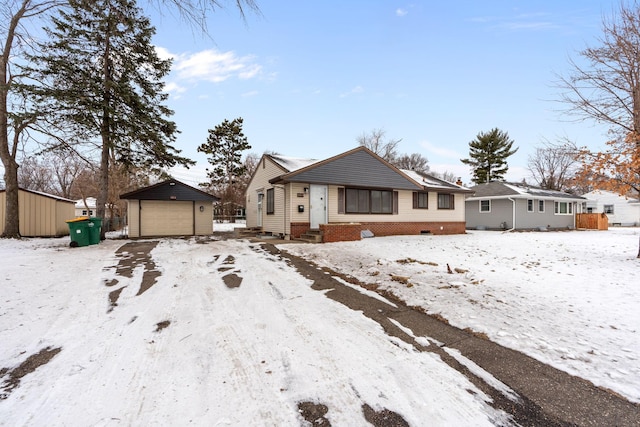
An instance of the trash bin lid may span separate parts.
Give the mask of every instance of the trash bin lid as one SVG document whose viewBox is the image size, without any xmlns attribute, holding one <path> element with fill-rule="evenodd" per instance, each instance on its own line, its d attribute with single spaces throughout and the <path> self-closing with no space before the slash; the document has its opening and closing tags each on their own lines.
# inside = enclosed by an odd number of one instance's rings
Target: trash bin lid
<svg viewBox="0 0 640 427">
<path fill-rule="evenodd" d="M 88 221 L 89 219 L 89 217 L 84 216 L 82 217 L 77 217 L 73 219 L 69 220 L 66 220 L 67 223 L 78 222 L 84 221 Z"/>
</svg>

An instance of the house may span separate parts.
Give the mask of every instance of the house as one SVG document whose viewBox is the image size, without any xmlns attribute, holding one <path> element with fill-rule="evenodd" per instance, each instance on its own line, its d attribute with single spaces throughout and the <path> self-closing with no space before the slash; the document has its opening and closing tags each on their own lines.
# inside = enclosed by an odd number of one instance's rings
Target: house
<svg viewBox="0 0 640 427">
<path fill-rule="evenodd" d="M 75 201 L 41 192 L 23 189 L 18 189 L 18 196 L 19 222 L 19 231 L 22 236 L 27 237 L 56 237 L 69 235 L 69 228 L 66 220 L 75 218 L 74 209 Z M 0 235 L 4 232 L 6 217 L 6 190 L 0 190 Z"/>
<path fill-rule="evenodd" d="M 461 186 L 443 181 L 427 175 L 421 175 L 399 170 L 365 147 L 359 147 L 324 160 L 302 159 L 270 154 L 263 155 L 252 177 L 245 194 L 246 224 L 248 228 L 256 228 L 267 234 L 288 238 L 298 238 L 310 232 L 320 234 L 324 242 L 351 240 L 359 240 L 363 233 L 380 236 L 408 234 L 452 234 L 465 232 L 464 197 L 469 191 Z"/>
<path fill-rule="evenodd" d="M 121 199 L 127 200 L 128 237 L 132 238 L 169 236 L 208 235 L 213 233 L 213 203 L 219 199 L 212 195 L 173 179 L 165 181 L 121 195 Z"/>
<path fill-rule="evenodd" d="M 572 195 L 564 192 L 544 189 L 520 183 L 492 182 L 474 186 L 469 189 L 475 193 L 466 199 L 466 220 L 467 228 L 472 229 L 532 230 L 537 229 L 572 229 L 576 227 L 576 214 L 585 200 L 583 197 Z"/>
<path fill-rule="evenodd" d="M 583 211 L 590 213 L 603 213 L 607 215 L 609 226 L 640 226 L 640 200 L 620 195 L 614 192 L 603 190 L 595 190 L 583 195 L 587 200 L 583 205 Z"/>
<path fill-rule="evenodd" d="M 92 217 L 96 217 L 96 198 L 92 197 L 88 197 L 84 199 L 79 199 L 75 201 L 75 213 L 76 217 L 85 216 Z"/>
</svg>

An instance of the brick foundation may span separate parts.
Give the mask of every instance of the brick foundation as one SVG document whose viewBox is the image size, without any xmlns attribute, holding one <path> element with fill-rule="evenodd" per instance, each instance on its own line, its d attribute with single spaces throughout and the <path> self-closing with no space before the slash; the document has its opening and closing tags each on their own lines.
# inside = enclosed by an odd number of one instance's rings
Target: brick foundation
<svg viewBox="0 0 640 427">
<path fill-rule="evenodd" d="M 370 230 L 376 236 L 408 235 L 431 234 L 437 235 L 456 234 L 464 234 L 466 222 L 413 222 L 391 223 L 379 223 L 361 223 L 362 230 Z"/>
<path fill-rule="evenodd" d="M 333 224 L 321 224 L 320 229 L 323 235 L 323 243 L 345 241 L 356 241 L 361 240 L 361 225 L 358 223 L 337 223 Z"/>
</svg>

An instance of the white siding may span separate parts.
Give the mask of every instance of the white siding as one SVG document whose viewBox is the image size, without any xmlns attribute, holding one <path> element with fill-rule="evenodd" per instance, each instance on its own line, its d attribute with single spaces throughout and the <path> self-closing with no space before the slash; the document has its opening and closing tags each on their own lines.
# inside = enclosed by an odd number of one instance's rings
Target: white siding
<svg viewBox="0 0 640 427">
<path fill-rule="evenodd" d="M 285 226 L 285 214 L 287 207 L 285 204 L 285 189 L 283 185 L 274 186 L 269 183 L 269 180 L 285 173 L 281 168 L 267 157 L 263 157 L 259 163 L 245 194 L 246 202 L 246 227 L 256 227 L 258 223 L 258 193 L 264 193 L 262 209 L 262 225 L 264 230 L 279 234 L 288 234 L 288 226 Z M 267 215 L 267 190 L 274 187 L 274 213 Z"/>
<path fill-rule="evenodd" d="M 614 214 L 607 214 L 609 225 L 636 226 L 640 226 L 640 205 L 637 201 L 632 203 L 630 199 L 624 197 L 612 192 L 601 190 L 595 190 L 582 196 L 596 203 L 596 207 L 594 213 L 603 213 L 605 205 L 614 205 Z"/>
</svg>

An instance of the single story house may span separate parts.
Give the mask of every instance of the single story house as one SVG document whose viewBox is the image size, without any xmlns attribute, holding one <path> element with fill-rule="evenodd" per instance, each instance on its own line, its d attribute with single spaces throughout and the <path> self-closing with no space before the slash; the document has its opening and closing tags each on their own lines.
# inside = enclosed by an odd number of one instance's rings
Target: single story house
<svg viewBox="0 0 640 427">
<path fill-rule="evenodd" d="M 79 199 L 75 201 L 75 211 L 76 217 L 84 216 L 91 217 L 96 217 L 96 198 L 92 197 L 88 197 L 84 199 Z"/>
<path fill-rule="evenodd" d="M 560 191 L 548 190 L 522 183 L 492 182 L 474 186 L 469 189 L 475 193 L 466 199 L 466 223 L 468 229 L 521 230 L 550 229 L 571 229 L 576 228 L 576 214 L 581 208 L 585 198 Z"/>
<path fill-rule="evenodd" d="M 469 190 L 461 186 L 432 177 L 398 169 L 368 149 L 362 146 L 324 160 L 292 158 L 273 154 L 263 155 L 251 179 L 245 194 L 246 224 L 248 228 L 256 228 L 265 233 L 286 238 L 298 238 L 310 232 L 319 233 L 323 242 L 350 240 L 359 240 L 363 234 L 380 236 L 408 234 L 452 234 L 465 232 L 464 199 Z"/>
<path fill-rule="evenodd" d="M 75 218 L 75 201 L 57 196 L 41 192 L 23 189 L 18 189 L 18 195 L 19 217 L 19 231 L 22 236 L 27 237 L 56 237 L 69 235 L 69 228 L 66 221 Z M 4 232 L 6 217 L 6 189 L 0 190 L 0 235 Z"/>
<path fill-rule="evenodd" d="M 213 233 L 213 203 L 220 200 L 215 196 L 173 179 L 165 181 L 121 195 L 121 199 L 127 200 L 128 238 L 171 236 L 208 235 Z"/>
<path fill-rule="evenodd" d="M 614 192 L 603 190 L 595 190 L 583 195 L 587 200 L 583 205 L 583 212 L 592 213 L 603 213 L 607 215 L 609 226 L 640 226 L 640 200 L 618 194 Z"/>
</svg>

